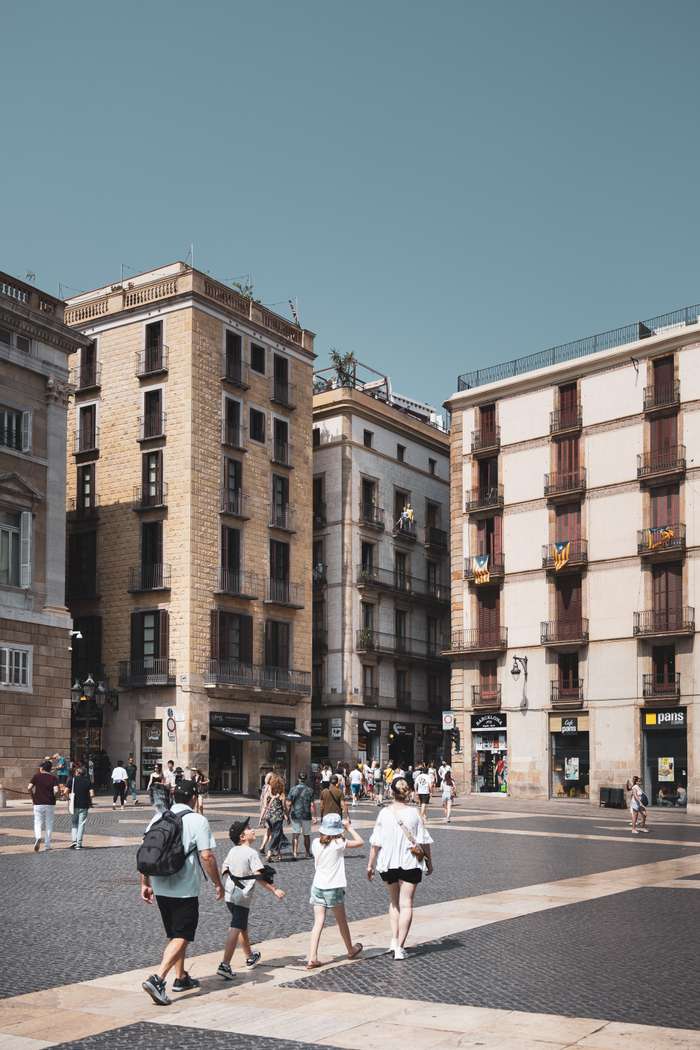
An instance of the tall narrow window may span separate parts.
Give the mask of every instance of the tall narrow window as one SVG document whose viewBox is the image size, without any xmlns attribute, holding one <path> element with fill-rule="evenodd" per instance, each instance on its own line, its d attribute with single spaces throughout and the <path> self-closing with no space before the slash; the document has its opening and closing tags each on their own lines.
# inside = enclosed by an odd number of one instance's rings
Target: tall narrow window
<svg viewBox="0 0 700 1050">
<path fill-rule="evenodd" d="M 366 448 L 373 448 L 373 432 L 367 429 L 363 430 L 363 443 Z"/>
<path fill-rule="evenodd" d="M 242 340 L 240 335 L 227 329 L 225 340 L 225 377 L 234 384 L 241 385 L 243 376 L 242 369 Z"/>
<path fill-rule="evenodd" d="M 224 496 L 223 509 L 232 514 L 241 514 L 243 502 L 242 489 L 242 465 L 240 461 L 228 458 L 224 462 Z"/>
<path fill-rule="evenodd" d="M 497 588 L 480 589 L 478 599 L 478 635 L 480 644 L 493 645 L 498 643 L 500 631 L 500 597 Z"/>
<path fill-rule="evenodd" d="M 558 637 L 563 640 L 580 638 L 582 633 L 582 598 L 581 579 L 577 576 L 569 576 L 556 581 L 556 606 L 558 630 Z"/>
<path fill-rule="evenodd" d="M 267 666 L 275 668 L 289 669 L 290 663 L 290 624 L 282 621 L 267 621 L 265 625 L 265 661 Z"/>
<path fill-rule="evenodd" d="M 160 506 L 163 502 L 162 455 L 161 449 L 145 453 L 142 458 L 142 502 L 144 506 Z"/>
<path fill-rule="evenodd" d="M 571 383 L 559 386 L 559 401 L 560 423 L 561 427 L 570 427 L 576 425 L 578 413 L 577 408 L 577 383 Z"/>
<path fill-rule="evenodd" d="M 96 502 L 96 498 L 94 489 L 95 481 L 95 464 L 87 464 L 77 467 L 77 496 L 76 509 L 80 512 L 85 512 L 94 509 Z"/>
<path fill-rule="evenodd" d="M 143 522 L 141 530 L 141 589 L 158 589 L 164 587 L 163 558 L 163 526 L 161 521 L 155 522 Z"/>
<path fill-rule="evenodd" d="M 405 610 L 396 609 L 394 615 L 394 622 L 395 644 L 397 651 L 405 651 L 407 643 L 407 630 L 408 616 Z"/>
<path fill-rule="evenodd" d="M 479 461 L 478 470 L 478 494 L 481 499 L 488 499 L 495 495 L 498 484 L 498 457 L 493 457 L 484 459 Z"/>
<path fill-rule="evenodd" d="M 394 584 L 397 589 L 404 591 L 409 590 L 409 583 L 408 560 L 406 553 L 401 551 L 396 551 L 394 557 Z"/>
<path fill-rule="evenodd" d="M 79 387 L 84 388 L 91 387 L 97 385 L 97 353 L 96 344 L 93 340 L 88 346 L 81 348 L 79 379 Z"/>
<path fill-rule="evenodd" d="M 270 568 L 270 596 L 272 600 L 285 603 L 289 601 L 289 571 L 290 567 L 289 544 L 271 539 L 269 548 Z"/>
<path fill-rule="evenodd" d="M 224 403 L 224 444 L 233 447 L 238 448 L 242 447 L 241 418 L 241 406 L 240 402 L 231 398 L 225 398 Z"/>
<path fill-rule="evenodd" d="M 562 698 L 578 697 L 579 689 L 579 658 L 577 653 L 563 653 L 558 655 L 558 677 L 559 693 Z"/>
<path fill-rule="evenodd" d="M 162 321 L 147 323 L 145 330 L 144 374 L 160 371 L 163 367 L 163 325 Z"/>
<path fill-rule="evenodd" d="M 274 400 L 286 405 L 290 404 L 289 362 L 287 358 L 275 353 L 273 368 L 273 394 Z"/>
<path fill-rule="evenodd" d="M 678 630 L 682 624 L 682 566 L 678 564 L 667 564 L 665 565 L 654 565 L 652 573 L 652 587 L 654 626 L 656 630 Z"/>
<path fill-rule="evenodd" d="M 264 375 L 266 370 L 265 352 L 265 348 L 259 344 L 251 343 L 250 351 L 251 353 L 251 369 L 260 374 Z"/>
<path fill-rule="evenodd" d="M 363 541 L 361 545 L 361 567 L 364 574 L 373 574 L 375 562 L 375 545 L 371 543 Z"/>
<path fill-rule="evenodd" d="M 273 457 L 275 462 L 282 464 L 289 464 L 290 460 L 289 436 L 289 430 L 287 422 L 275 418 L 273 425 Z"/>
<path fill-rule="evenodd" d="M 0 510 L 0 585 L 20 587 L 20 544 L 21 530 L 19 513 L 11 513 Z"/>
<path fill-rule="evenodd" d="M 669 403 L 673 400 L 674 382 L 674 361 L 672 356 L 666 357 L 654 360 L 653 365 L 653 378 L 655 402 L 659 404 Z"/>
<path fill-rule="evenodd" d="M 560 484 L 568 488 L 573 488 L 578 484 L 580 466 L 579 449 L 579 436 L 570 436 L 560 438 L 555 442 L 556 452 L 556 466 Z"/>
<path fill-rule="evenodd" d="M 481 696 L 482 703 L 493 703 L 497 698 L 497 662 L 494 660 L 485 660 L 480 662 L 479 667 L 479 672 Z"/>
<path fill-rule="evenodd" d="M 676 667 L 675 662 L 675 647 L 671 645 L 663 645 L 652 648 L 652 665 L 653 669 L 652 678 L 654 692 L 667 694 L 675 690 Z"/>
<path fill-rule="evenodd" d="M 289 501 L 289 481 L 287 477 L 272 474 L 272 509 L 271 524 L 279 528 L 289 528 L 291 524 L 290 520 Z"/>
<path fill-rule="evenodd" d="M 263 412 L 250 407 L 249 417 L 250 421 L 250 436 L 251 440 L 262 443 L 265 443 L 265 415 Z"/>
<path fill-rule="evenodd" d="M 659 528 L 678 524 L 679 518 L 679 489 L 677 485 L 670 486 L 660 486 L 651 490 L 650 497 L 651 526 Z"/>
<path fill-rule="evenodd" d="M 0 445 L 17 451 L 30 451 L 31 445 L 31 429 L 30 425 L 31 413 L 0 406 Z"/>
<path fill-rule="evenodd" d="M 86 405 L 79 408 L 78 437 L 78 451 L 82 452 L 95 450 L 97 446 L 96 405 Z"/>
<path fill-rule="evenodd" d="M 313 511 L 314 527 L 322 527 L 326 522 L 326 510 L 324 496 L 324 475 L 319 475 L 313 477 Z"/>
<path fill-rule="evenodd" d="M 143 439 L 155 437 L 160 437 L 163 433 L 162 389 L 156 389 L 154 390 L 147 390 L 144 395 Z"/>
<path fill-rule="evenodd" d="M 495 443 L 496 435 L 496 408 L 495 404 L 479 406 L 479 420 L 481 435 L 481 447 L 487 448 Z"/>
</svg>

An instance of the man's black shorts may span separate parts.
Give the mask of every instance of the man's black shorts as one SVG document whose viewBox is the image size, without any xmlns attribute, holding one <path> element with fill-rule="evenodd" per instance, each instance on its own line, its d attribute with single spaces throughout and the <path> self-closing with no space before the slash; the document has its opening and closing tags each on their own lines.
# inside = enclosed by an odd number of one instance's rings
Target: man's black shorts
<svg viewBox="0 0 700 1050">
<path fill-rule="evenodd" d="M 249 909 L 227 901 L 227 907 L 230 913 L 231 917 L 230 927 L 244 932 L 247 931 L 248 925 Z"/>
<path fill-rule="evenodd" d="M 430 794 L 426 794 L 420 793 L 418 796 L 420 804 L 426 805 L 430 803 Z"/>
<path fill-rule="evenodd" d="M 190 942 L 194 940 L 199 918 L 199 903 L 197 897 L 181 898 L 157 895 L 156 899 L 161 915 L 167 937 L 184 939 Z"/>
<path fill-rule="evenodd" d="M 392 868 L 384 872 L 380 873 L 381 880 L 388 884 L 394 884 L 401 881 L 418 885 L 422 879 L 422 870 L 419 868 L 406 869 L 400 868 Z"/>
</svg>

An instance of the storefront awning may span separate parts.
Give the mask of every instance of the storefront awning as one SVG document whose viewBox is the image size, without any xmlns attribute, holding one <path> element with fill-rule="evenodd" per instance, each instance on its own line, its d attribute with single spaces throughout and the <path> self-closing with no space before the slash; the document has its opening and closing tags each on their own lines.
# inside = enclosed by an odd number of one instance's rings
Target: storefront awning
<svg viewBox="0 0 700 1050">
<path fill-rule="evenodd" d="M 277 739 L 287 741 L 291 743 L 302 742 L 312 742 L 312 737 L 295 730 L 270 730 L 267 737 L 269 739 Z"/>
<path fill-rule="evenodd" d="M 228 739 L 236 739 L 244 741 L 267 741 L 274 738 L 268 735 L 264 735 L 252 729 L 223 726 L 210 726 L 211 732 L 222 736 Z"/>
</svg>

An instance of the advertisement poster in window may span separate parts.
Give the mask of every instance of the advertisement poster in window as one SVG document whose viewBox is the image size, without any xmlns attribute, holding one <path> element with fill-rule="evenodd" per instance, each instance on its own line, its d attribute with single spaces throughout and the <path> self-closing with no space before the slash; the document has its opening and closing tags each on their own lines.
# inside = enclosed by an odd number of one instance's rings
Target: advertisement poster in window
<svg viewBox="0 0 700 1050">
<path fill-rule="evenodd" d="M 565 781 L 577 781 L 579 778 L 579 756 L 571 756 L 569 757 L 565 757 Z"/>
<path fill-rule="evenodd" d="M 675 782 L 674 765 L 674 758 L 669 756 L 658 758 L 658 778 L 659 782 Z"/>
</svg>

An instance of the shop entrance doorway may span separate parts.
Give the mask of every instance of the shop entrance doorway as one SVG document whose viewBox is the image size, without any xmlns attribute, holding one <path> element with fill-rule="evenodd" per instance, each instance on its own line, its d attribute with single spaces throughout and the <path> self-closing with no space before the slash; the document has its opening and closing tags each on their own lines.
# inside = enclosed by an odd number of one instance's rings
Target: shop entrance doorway
<svg viewBox="0 0 700 1050">
<path fill-rule="evenodd" d="M 389 757 L 395 769 L 398 765 L 405 770 L 410 766 L 414 765 L 414 725 L 407 723 L 394 722 L 390 724 L 389 739 Z"/>
<path fill-rule="evenodd" d="M 643 712 L 642 720 L 644 764 L 643 785 L 652 806 L 685 806 L 688 774 L 687 765 L 687 721 L 685 707 Z"/>
</svg>

